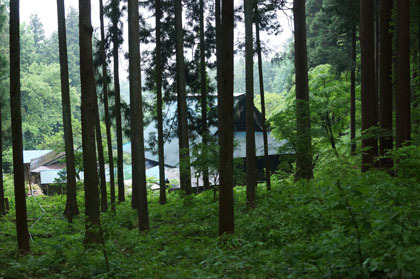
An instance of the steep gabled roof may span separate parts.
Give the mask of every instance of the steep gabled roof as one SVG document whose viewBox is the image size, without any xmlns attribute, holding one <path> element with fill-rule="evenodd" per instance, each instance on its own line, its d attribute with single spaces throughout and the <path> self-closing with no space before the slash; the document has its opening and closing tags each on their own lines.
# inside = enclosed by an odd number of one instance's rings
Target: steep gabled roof
<svg viewBox="0 0 420 279">
<path fill-rule="evenodd" d="M 241 93 L 235 93 L 235 106 L 234 139 L 236 143 L 234 154 L 234 158 L 242 158 L 246 157 L 245 119 L 246 110 L 245 105 L 245 94 Z M 156 139 L 157 137 L 156 121 L 152 121 L 144 130 L 145 148 L 145 159 L 158 163 L 157 144 L 153 144 L 151 139 Z M 165 165 L 171 167 L 177 167 L 179 163 L 179 143 L 177 137 L 166 137 L 164 146 L 165 158 Z M 264 152 L 262 126 L 262 116 L 258 109 L 254 107 L 254 120 L 256 148 L 256 156 L 263 156 Z M 174 102 L 167 105 L 164 114 L 164 131 L 170 131 L 174 129 L 173 120 L 175 119 L 177 110 L 177 103 Z M 285 144 L 285 141 L 279 142 L 272 137 L 270 132 L 268 132 L 269 155 L 273 155 L 278 154 L 278 148 Z M 188 106 L 191 107 L 197 103 L 198 99 L 196 95 L 190 95 L 188 98 Z M 209 128 L 210 134 L 217 137 L 218 128 L 213 126 Z M 124 152 L 131 153 L 131 143 L 126 143 L 123 147 Z M 197 136 L 194 141 L 196 143 L 201 143 L 201 137 Z M 190 137 L 190 147 L 193 143 Z M 175 134 L 173 130 L 171 134 Z M 213 94 L 211 97 L 215 97 Z"/>
</svg>

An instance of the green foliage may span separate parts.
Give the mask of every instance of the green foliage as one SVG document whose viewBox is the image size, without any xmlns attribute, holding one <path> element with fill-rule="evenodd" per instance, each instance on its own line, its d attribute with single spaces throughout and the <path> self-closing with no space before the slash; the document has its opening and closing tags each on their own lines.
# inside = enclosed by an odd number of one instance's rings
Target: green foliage
<svg viewBox="0 0 420 279">
<path fill-rule="evenodd" d="M 12 148 L 10 147 L 2 150 L 3 158 L 3 163 L 2 167 L 5 173 L 6 172 L 12 172 L 13 165 Z"/>
<path fill-rule="evenodd" d="M 273 63 L 269 61 L 263 61 L 263 65 L 264 85 L 265 91 L 276 93 L 281 93 L 286 90 L 290 89 L 292 79 L 293 69 L 293 60 L 285 59 L 278 63 Z M 235 70 L 234 77 L 234 92 L 241 93 L 245 93 L 245 61 L 242 59 L 235 62 L 234 69 Z M 259 92 L 259 86 L 258 67 L 254 66 L 254 92 Z"/>
<path fill-rule="evenodd" d="M 282 94 L 273 93 L 265 92 L 264 95 L 265 103 L 265 107 L 267 115 L 266 117 L 269 118 L 273 112 L 274 113 L 279 107 L 283 106 L 284 98 Z M 255 97 L 254 103 L 256 108 L 261 112 L 261 99 L 259 94 L 256 94 Z"/>
<path fill-rule="evenodd" d="M 326 156 L 331 153 L 338 155 L 347 152 L 348 140 L 347 132 L 349 120 L 349 112 L 350 108 L 349 101 L 350 83 L 348 77 L 343 74 L 337 76 L 334 72 L 331 65 L 326 64 L 317 66 L 309 71 L 309 77 L 310 107 L 312 136 L 315 155 L 322 154 Z M 273 128 L 273 135 L 280 140 L 287 139 L 288 143 L 284 146 L 282 151 L 294 151 L 296 142 L 295 97 L 294 86 L 287 95 L 277 102 L 281 103 L 273 113 L 272 111 L 269 121 Z M 357 89 L 359 94 L 360 88 Z M 341 149 L 345 149 L 341 153 Z"/>
<path fill-rule="evenodd" d="M 54 64 L 50 65 L 34 63 L 30 65 L 26 72 L 22 72 L 22 82 L 21 86 L 22 98 L 22 117 L 23 121 L 22 126 L 25 148 L 28 149 L 35 149 L 37 145 L 44 143 L 45 146 L 44 140 L 58 132 L 62 131 L 62 122 L 61 99 L 60 71 L 59 64 Z M 74 88 L 70 92 L 71 99 L 74 115 L 80 118 L 80 113 L 78 113 L 80 105 L 80 100 Z M 49 147 L 54 149 L 54 146 Z"/>
<path fill-rule="evenodd" d="M 39 148 L 61 150 L 64 143 L 62 136 L 63 132 L 62 121 L 61 102 L 60 69 L 58 63 L 58 40 L 56 32 L 49 36 L 45 35 L 42 23 L 37 15 L 32 15 L 29 25 L 22 23 L 20 29 L 21 51 L 21 77 L 23 132 L 25 149 L 35 149 Z M 7 149 L 10 145 L 10 123 L 9 119 L 8 94 L 8 31 L 6 8 L 7 1 L 0 1 L 0 97 L 3 113 L 4 145 Z M 78 41 L 78 15 L 76 10 L 70 9 L 67 19 L 69 67 L 70 73 L 72 112 L 76 122 L 80 119 L 80 90 Z M 75 145 L 79 144 L 77 130 L 75 134 Z"/>
<path fill-rule="evenodd" d="M 268 193 L 261 184 L 258 188 L 257 209 L 250 211 L 246 209 L 245 187 L 235 187 L 235 205 L 236 235 L 217 237 L 218 207 L 211 190 L 186 199 L 177 193 L 168 193 L 168 205 L 158 205 L 159 192 L 149 192 L 150 232 L 138 233 L 136 211 L 132 209 L 128 201 L 117 205 L 116 213 L 102 213 L 102 228 L 105 238 L 105 246 L 83 248 L 84 215 L 75 218 L 73 224 L 68 224 L 61 215 L 65 203 L 63 196 L 27 198 L 32 251 L 28 256 L 17 256 L 13 211 L 1 219 L 0 246 L 0 277 L 9 278 L 416 278 L 420 276 L 420 236 L 418 221 L 420 217 L 420 177 L 416 171 L 419 167 L 420 147 L 405 147 L 389 155 L 395 160 L 395 177 L 385 172 L 375 171 L 361 174 L 354 158 L 332 158 L 317 167 L 314 181 L 294 183 L 292 177 L 281 175 L 273 177 L 273 189 Z M 6 177 L 6 195 L 12 195 L 11 179 Z M 109 270 L 106 269 L 103 247 L 109 260 Z M 79 204 L 83 205 L 83 194 L 79 193 Z"/>
</svg>

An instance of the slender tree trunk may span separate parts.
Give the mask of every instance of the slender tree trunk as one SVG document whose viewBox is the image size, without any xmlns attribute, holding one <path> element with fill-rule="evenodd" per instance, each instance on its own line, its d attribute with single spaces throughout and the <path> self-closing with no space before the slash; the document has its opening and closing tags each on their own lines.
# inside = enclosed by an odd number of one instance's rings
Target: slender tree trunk
<svg viewBox="0 0 420 279">
<path fill-rule="evenodd" d="M 329 112 L 327 112 L 326 114 L 325 112 L 325 117 L 324 119 L 325 123 L 324 127 L 326 131 L 326 133 L 330 142 L 330 144 L 336 156 L 336 158 L 339 158 L 339 154 L 337 150 L 336 145 L 335 138 L 332 129 L 331 118 L 330 120 Z"/>
<path fill-rule="evenodd" d="M 305 0 L 293 0 L 293 7 L 294 23 L 295 29 L 294 33 L 295 41 L 295 61 L 296 83 L 296 107 L 297 129 L 296 152 L 296 179 L 309 179 L 313 178 L 312 148 L 311 143 L 311 133 L 310 110 L 309 101 L 308 78 L 307 52 L 306 41 L 306 25 Z"/>
<path fill-rule="evenodd" d="M 19 0 L 10 0 L 10 86 L 11 125 L 12 133 L 13 161 L 14 187 L 16 215 L 16 224 L 18 247 L 21 253 L 26 253 L 30 252 L 29 235 L 27 223 L 26 192 L 25 189 L 23 156 L 22 129 L 21 107 L 20 86 L 20 57 L 19 12 Z"/>
<path fill-rule="evenodd" d="M 181 189 L 183 189 L 187 195 L 191 194 L 191 175 L 190 164 L 189 141 L 188 131 L 187 108 L 185 82 L 185 74 L 183 38 L 182 15 L 182 0 L 175 0 L 176 35 L 176 54 L 177 76 L 177 81 L 178 113 L 178 117 L 179 121 L 178 125 L 179 133 L 179 156 L 180 178 Z"/>
<path fill-rule="evenodd" d="M 99 110 L 98 99 L 96 95 L 95 110 L 95 123 L 96 141 L 98 156 L 99 167 L 100 189 L 100 207 L 102 212 L 106 212 L 108 207 L 107 202 L 106 176 L 105 171 L 105 165 L 104 152 L 102 142 L 102 135 L 100 125 L 100 121 Z"/>
<path fill-rule="evenodd" d="M 79 0 L 79 30 L 80 52 L 80 65 L 81 87 L 82 97 L 81 95 L 82 131 L 83 161 L 84 167 L 85 208 L 86 220 L 86 229 L 84 242 L 87 244 L 92 243 L 99 243 L 103 241 L 100 232 L 99 234 L 100 219 L 99 202 L 98 177 L 96 165 L 95 130 L 96 100 L 96 92 L 93 69 L 92 52 L 92 35 L 93 29 L 91 23 L 91 4 L 90 0 Z"/>
<path fill-rule="evenodd" d="M 133 192 L 133 196 L 137 196 L 137 201 L 135 202 L 138 210 L 139 230 L 142 231 L 149 229 L 149 224 L 147 198 L 144 149 L 143 120 L 141 82 L 140 60 L 139 13 L 139 7 L 138 0 L 128 0 L 128 17 L 129 39 L 129 70 L 130 92 L 131 127 L 132 151 L 133 181 L 133 187 L 138 192 Z"/>
<path fill-rule="evenodd" d="M 57 0 L 58 29 L 60 56 L 61 87 L 64 134 L 66 159 L 67 185 L 67 195 L 66 206 L 64 212 L 70 223 L 72 220 L 73 216 L 78 215 L 79 211 L 77 206 L 76 191 L 76 180 L 75 161 L 73 139 L 71 117 L 71 108 L 69 88 L 69 79 L 68 66 L 67 47 L 64 0 Z"/>
<path fill-rule="evenodd" d="M 374 50 L 375 72 L 375 92 L 377 103 L 376 101 L 377 109 L 377 117 L 379 123 L 379 42 L 379 20 L 380 12 L 379 8 L 380 4 L 380 0 L 374 0 Z M 379 148 L 378 151 L 379 153 Z"/>
<path fill-rule="evenodd" d="M 159 204 L 166 204 L 166 180 L 165 176 L 164 153 L 164 143 L 162 106 L 163 108 L 162 93 L 162 78 L 161 45 L 161 20 L 162 16 L 161 5 L 161 0 L 155 0 L 156 18 L 156 50 L 155 48 L 156 56 L 156 81 L 157 103 L 157 119 L 158 139 L 159 173 L 160 191 Z"/>
<path fill-rule="evenodd" d="M 224 0 L 222 3 L 222 19 L 219 31 L 220 55 L 217 63 L 220 63 L 220 91 L 218 92 L 219 120 L 219 143 L 220 147 L 219 156 L 219 182 L 220 186 L 219 197 L 219 234 L 234 234 L 234 228 L 233 171 L 233 132 L 234 124 L 233 120 L 234 116 L 233 109 L 234 104 L 233 91 L 233 64 L 234 10 L 233 0 Z"/>
<path fill-rule="evenodd" d="M 113 10 L 112 22 L 113 28 L 112 36 L 113 46 L 114 70 L 114 79 L 115 101 L 116 130 L 117 144 L 117 152 L 118 184 L 118 201 L 121 202 L 125 201 L 124 177 L 123 168 L 123 149 L 122 128 L 121 105 L 120 89 L 119 76 L 119 58 L 118 54 L 119 46 L 118 30 L 119 12 L 119 0 L 112 0 Z"/>
<path fill-rule="evenodd" d="M 104 1 L 100 0 L 100 15 L 101 37 L 101 53 L 103 80 L 103 92 L 105 119 L 107 142 L 108 153 L 109 161 L 110 183 L 110 190 L 111 210 L 115 212 L 115 185 L 114 170 L 113 151 L 112 147 L 111 126 L 111 121 L 109 113 L 108 92 L 108 81 L 107 66 L 105 48 L 105 42 L 104 19 L 104 11 L 103 2 Z"/>
<path fill-rule="evenodd" d="M 357 146 L 355 141 L 356 135 L 356 62 L 357 64 L 356 57 L 356 47 L 357 49 L 356 40 L 357 40 L 356 33 L 356 26 L 354 26 L 352 32 L 351 38 L 352 42 L 351 53 L 351 60 L 352 58 L 351 65 L 351 81 L 350 96 L 351 100 L 350 109 L 350 116 L 351 144 L 351 155 L 355 155 Z"/>
<path fill-rule="evenodd" d="M 410 143 L 411 137 L 410 99 L 410 16 L 409 7 L 410 5 L 409 0 L 398 0 L 397 3 L 397 83 L 396 106 L 396 142 L 397 148 Z"/>
<path fill-rule="evenodd" d="M 390 31 L 391 25 L 393 4 L 393 0 L 383 0 L 381 5 L 380 32 L 380 74 L 379 78 L 380 94 L 380 115 L 379 120 L 381 129 L 388 135 L 380 137 L 379 141 L 380 145 L 379 154 L 383 156 L 389 151 L 393 149 L 393 105 L 392 82 L 392 35 Z M 383 157 L 381 160 L 381 167 L 388 168 L 392 166 L 392 161 Z"/>
<path fill-rule="evenodd" d="M 221 49 L 221 11 L 220 0 L 215 0 L 215 17 L 216 37 L 216 61 L 217 81 L 217 89 L 218 95 L 220 91 L 221 93 L 221 83 L 222 85 L 221 78 Z"/>
<path fill-rule="evenodd" d="M 200 62 L 201 94 L 201 102 L 202 120 L 201 118 L 202 126 L 202 134 L 201 132 L 203 146 L 205 147 L 202 155 L 205 159 L 205 163 L 203 171 L 203 185 L 204 189 L 210 189 L 209 176 L 209 172 L 207 164 L 208 153 L 207 152 L 208 140 L 209 132 L 208 134 L 207 113 L 207 75 L 206 70 L 205 51 L 204 16 L 204 0 L 200 0 Z"/>
<path fill-rule="evenodd" d="M 361 0 L 361 28 L 360 32 L 361 54 L 361 67 L 362 103 L 362 132 L 364 132 L 368 129 L 377 126 L 378 119 L 377 112 L 377 102 L 375 86 L 375 71 L 374 48 L 374 1 L 369 1 Z M 375 157 L 377 156 L 378 151 L 377 140 L 375 136 L 372 136 L 368 138 L 365 136 L 362 140 L 362 148 L 365 149 L 362 155 L 362 171 L 366 171 L 373 166 Z"/>
<path fill-rule="evenodd" d="M 95 96 L 96 94 L 95 103 L 95 123 L 96 141 L 98 156 L 99 167 L 100 189 L 100 208 L 102 212 L 106 212 L 108 207 L 107 202 L 106 176 L 105 171 L 105 165 L 104 152 L 102 142 L 102 136 L 100 124 L 100 119 L 98 99 L 96 93 L 96 89 L 95 92 Z"/>
<path fill-rule="evenodd" d="M 244 0 L 245 18 L 245 40 L 246 54 L 245 58 L 246 68 L 246 190 L 247 206 L 250 208 L 255 208 L 256 184 L 256 165 L 255 142 L 254 113 L 254 91 L 253 68 L 253 55 L 254 51 L 253 42 L 253 16 L 254 0 Z"/>
<path fill-rule="evenodd" d="M 0 104 L 0 216 L 1 216 L 6 214 L 5 201 L 4 193 L 3 176 L 3 159 L 2 155 L 3 147 L 3 137 L 2 118 L 2 104 Z"/>
<path fill-rule="evenodd" d="M 264 154 L 265 170 L 266 184 L 267 190 L 271 190 L 271 178 L 270 164 L 268 152 L 268 139 L 267 124 L 266 117 L 264 83 L 262 63 L 262 55 L 260 35 L 260 21 L 258 7 L 256 6 L 255 12 L 256 22 L 255 20 L 256 34 L 256 40 L 258 60 L 259 84 L 260 92 L 261 106 L 263 133 Z"/>
</svg>

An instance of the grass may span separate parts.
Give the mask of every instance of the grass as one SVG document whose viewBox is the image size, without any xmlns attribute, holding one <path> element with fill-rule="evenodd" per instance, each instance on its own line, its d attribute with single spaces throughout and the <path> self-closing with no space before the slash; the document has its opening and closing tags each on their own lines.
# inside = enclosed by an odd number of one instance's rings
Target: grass
<svg viewBox="0 0 420 279">
<path fill-rule="evenodd" d="M 115 215 L 110 212 L 102 213 L 101 220 L 105 238 L 105 248 L 109 261 L 109 271 L 107 271 L 102 246 L 87 249 L 83 246 L 84 228 L 84 214 L 77 217 L 71 225 L 63 219 L 62 213 L 65 201 L 63 196 L 28 198 L 28 219 L 33 220 L 29 224 L 32 237 L 31 245 L 32 253 L 24 257 L 17 254 L 14 219 L 11 214 L 1 219 L 0 246 L 0 277 L 7 278 L 277 278 L 276 260 L 271 257 L 277 247 L 267 250 L 267 246 L 262 242 L 245 240 L 249 225 L 248 219 L 257 212 L 247 212 L 245 202 L 245 194 L 242 186 L 235 189 L 236 225 L 237 235 L 218 238 L 218 203 L 214 201 L 213 192 L 207 192 L 186 198 L 177 193 L 169 193 L 167 205 L 159 205 L 157 193 L 149 193 L 150 231 L 146 233 L 139 233 L 137 226 L 137 215 L 135 210 L 131 209 L 129 201 L 118 205 Z M 269 196 L 261 184 L 259 191 L 259 200 L 263 200 L 267 203 L 273 203 L 277 188 Z M 79 194 L 79 204 L 82 204 L 82 198 Z M 263 260 L 269 254 L 270 261 Z M 267 222 L 271 218 L 267 214 Z"/>
<path fill-rule="evenodd" d="M 13 211 L 0 219 L 0 278 L 229 278 L 413 278 L 420 278 L 420 177 L 418 173 L 420 161 L 420 150 L 407 149 L 398 157 L 394 176 L 382 170 L 361 173 L 351 161 L 339 160 L 328 162 L 317 170 L 315 180 L 296 182 L 286 175 L 272 178 L 273 188 L 268 193 L 264 185 L 259 185 L 257 192 L 257 208 L 250 211 L 246 208 L 245 187 L 235 187 L 235 235 L 218 237 L 218 202 L 214 200 L 212 191 L 186 197 L 179 193 L 168 193 L 168 202 L 165 206 L 158 203 L 158 192 L 149 192 L 150 231 L 141 233 L 137 230 L 137 212 L 131 208 L 129 200 L 117 206 L 115 215 L 110 212 L 102 213 L 101 220 L 106 245 L 84 248 L 84 218 L 83 213 L 75 219 L 73 224 L 68 224 L 61 215 L 65 202 L 62 196 L 27 198 L 31 235 L 31 254 L 21 257 L 17 252 Z M 79 205 L 83 205 L 83 192 L 78 195 Z M 11 193 L 11 184 L 7 183 L 6 193 Z M 109 269 L 105 260 L 105 253 L 109 262 Z"/>
</svg>

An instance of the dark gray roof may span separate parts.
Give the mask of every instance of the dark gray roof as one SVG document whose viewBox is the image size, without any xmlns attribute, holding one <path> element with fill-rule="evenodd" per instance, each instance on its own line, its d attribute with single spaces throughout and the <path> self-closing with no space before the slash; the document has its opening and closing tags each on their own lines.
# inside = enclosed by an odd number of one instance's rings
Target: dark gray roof
<svg viewBox="0 0 420 279">
<path fill-rule="evenodd" d="M 234 139 L 236 143 L 234 154 L 234 158 L 246 158 L 246 137 L 244 129 L 245 110 L 243 106 L 245 105 L 245 95 L 241 93 L 236 93 L 235 96 L 236 101 L 235 110 L 235 126 Z M 179 163 L 179 142 L 177 137 L 172 138 L 167 138 L 164 145 L 165 165 L 171 167 L 177 167 Z M 157 134 L 156 121 L 152 121 L 146 128 L 144 131 L 145 147 L 145 159 L 151 161 L 158 162 L 158 155 L 156 151 L 157 146 L 150 146 L 148 140 Z M 255 134 L 256 150 L 256 156 L 263 156 L 263 134 L 261 131 L 261 114 L 255 107 L 255 122 L 256 130 Z M 279 154 L 278 149 L 287 142 L 285 141 L 278 142 L 272 137 L 270 132 L 268 132 L 269 155 Z M 173 102 L 166 106 L 164 113 L 166 120 L 170 120 L 176 117 L 177 103 Z M 168 131 L 168 130 L 172 129 L 171 121 L 164 121 L 164 130 Z M 210 135 L 217 136 L 218 127 L 210 127 Z M 131 153 L 131 143 L 128 143 L 123 146 L 123 150 L 126 152 Z M 190 138 L 190 147 L 195 143 L 201 143 L 202 141 L 200 136 L 198 136 L 193 143 Z M 198 100 L 190 97 L 189 101 L 189 105 Z"/>
</svg>

